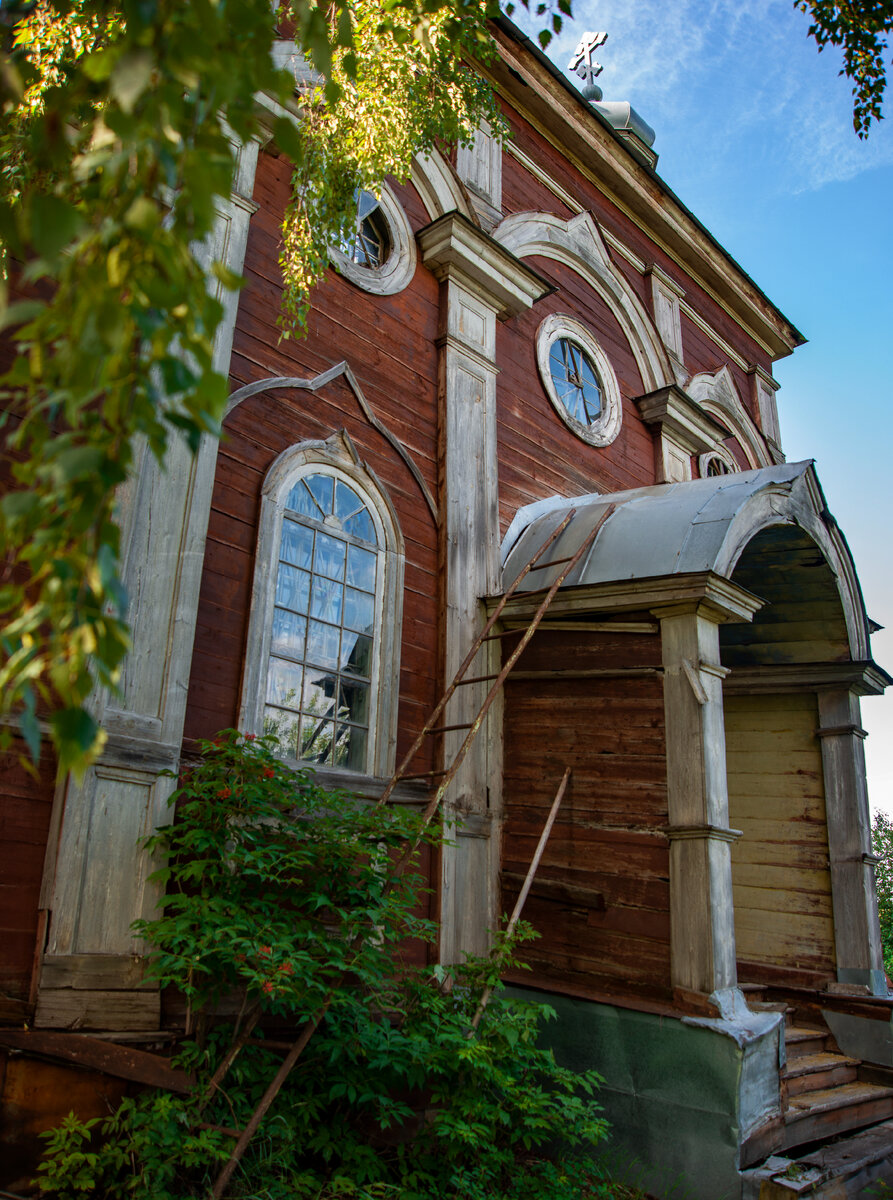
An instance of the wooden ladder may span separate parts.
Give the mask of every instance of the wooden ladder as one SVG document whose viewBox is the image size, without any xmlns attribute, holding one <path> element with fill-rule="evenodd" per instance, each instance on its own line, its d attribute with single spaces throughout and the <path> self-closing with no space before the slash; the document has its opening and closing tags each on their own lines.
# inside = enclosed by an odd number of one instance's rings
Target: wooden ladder
<svg viewBox="0 0 893 1200">
<path fill-rule="evenodd" d="M 562 584 L 592 546 L 616 506 L 608 505 L 573 556 L 541 561 L 575 517 L 576 509 L 571 509 L 501 597 L 481 632 L 475 638 L 460 667 L 378 800 L 377 807 L 387 804 L 400 780 L 439 778 L 437 789 L 426 807 L 418 834 L 402 853 L 393 870 L 399 876 L 418 848 L 424 831 L 436 815 L 449 786 L 464 761 L 486 715 L 501 687 L 544 617 Z M 525 594 L 546 593 L 520 640 L 498 673 L 471 677 L 467 674 L 484 643 L 510 634 L 492 631 L 509 601 L 530 572 L 560 565 L 562 569 L 550 585 Z M 283 1061 L 244 1129 L 220 1130 L 237 1139 L 231 1155 L 215 1181 L 211 1194 L 214 1200 L 224 1196 L 236 1167 L 269 1109 L 331 1005 L 335 992 L 334 987 L 287 1051 Z M 466 735 L 449 766 L 440 771 L 409 773 L 408 768 L 427 737 L 464 728 Z M 459 687 L 490 681 L 491 687 L 472 721 L 459 725 L 437 725 L 447 705 Z M 511 921 L 511 928 L 516 924 L 569 779 L 570 770 L 566 770 Z M 258 1007 L 214 1075 L 205 1094 L 205 1105 L 219 1086 L 261 1017 Z M 484 994 L 473 1024 L 476 1029 L 489 998 L 490 988 Z"/>
<path fill-rule="evenodd" d="M 440 778 L 440 782 L 424 811 L 423 829 L 430 823 L 438 810 L 449 786 L 465 759 L 496 696 L 548 610 L 555 596 L 568 576 L 592 547 L 599 533 L 616 508 L 613 504 L 606 507 L 574 555 L 540 562 L 569 525 L 577 511 L 572 508 L 502 595 L 481 632 L 477 635 L 454 677 L 387 785 L 377 804 L 387 804 L 398 783 L 403 780 Z M 498 673 L 471 677 L 467 674 L 485 642 L 518 634 L 518 630 L 492 632 L 505 608 L 524 579 L 533 571 L 543 570 L 561 564 L 562 569 L 550 585 L 525 593 L 530 596 L 545 591 L 544 597 L 517 645 Z M 408 768 L 427 736 L 466 729 L 466 735 L 449 766 L 442 770 L 410 774 Z M 459 687 L 490 681 L 491 686 L 475 717 L 468 723 L 449 725 L 438 724 L 449 702 Z M 402 855 L 397 866 L 398 874 L 418 847 L 418 839 Z"/>
</svg>

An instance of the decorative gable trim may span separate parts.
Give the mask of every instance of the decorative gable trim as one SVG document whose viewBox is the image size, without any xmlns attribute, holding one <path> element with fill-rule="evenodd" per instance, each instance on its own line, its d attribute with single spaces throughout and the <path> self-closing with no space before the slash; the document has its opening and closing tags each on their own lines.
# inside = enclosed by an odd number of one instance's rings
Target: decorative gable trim
<svg viewBox="0 0 893 1200">
<path fill-rule="evenodd" d="M 772 465 L 773 461 L 765 440 L 741 400 L 728 366 L 724 366 L 714 374 L 700 373 L 691 379 L 686 390 L 691 398 L 701 405 L 706 412 L 720 421 L 739 442 L 751 467 L 755 468 Z"/>
</svg>

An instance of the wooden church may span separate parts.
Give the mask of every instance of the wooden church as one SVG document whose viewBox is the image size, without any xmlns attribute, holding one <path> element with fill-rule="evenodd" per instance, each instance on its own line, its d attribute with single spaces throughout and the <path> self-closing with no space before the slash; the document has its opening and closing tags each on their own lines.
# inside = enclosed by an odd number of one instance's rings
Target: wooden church
<svg viewBox="0 0 893 1200">
<path fill-rule="evenodd" d="M 139 838 L 165 819 L 173 772 L 195 741 L 227 727 L 279 733 L 285 755 L 333 785 L 379 796 L 491 616 L 499 614 L 440 725 L 414 756 L 392 799 L 424 805 L 554 582 L 559 584 L 448 787 L 445 804 L 458 835 L 432 869 L 444 962 L 481 950 L 517 895 L 562 776 L 572 773 L 524 911 L 542 935 L 526 952 L 531 969 L 510 982 L 556 1007 L 555 1050 L 565 1064 L 599 1069 L 614 1145 L 658 1196 L 682 1176 L 696 1198 L 791 1196 L 785 1178 L 841 1187 L 830 1139 L 845 1136 L 851 1196 L 893 1152 L 893 1008 L 881 961 L 859 703 L 891 682 L 871 658 L 870 628 L 853 562 L 811 463 L 784 461 L 772 367 L 804 338 L 658 176 L 651 130 L 628 104 L 587 99 L 508 20 L 498 20 L 491 77 L 512 136 L 501 144 L 483 128 L 473 146 L 417 159 L 411 182 L 359 197 L 356 238 L 332 254 L 332 270 L 314 294 L 306 340 L 279 342 L 279 228 L 289 194 L 290 165 L 257 143 L 238 147 L 236 189 L 221 209 L 214 254 L 248 282 L 229 298 L 215 358 L 232 383 L 222 442 L 172 450 L 165 472 L 146 454 L 121 505 L 133 645 L 120 694 L 101 700 L 107 747 L 83 782 L 28 777 L 10 756 L 0 786 L 3 916 L 0 967 L 6 1161 L 26 1153 L 54 1088 L 90 1107 L 125 1085 L 77 1046 L 147 1046 L 172 1022 L 162 996 L 145 982 L 131 923 L 154 910 Z"/>
</svg>

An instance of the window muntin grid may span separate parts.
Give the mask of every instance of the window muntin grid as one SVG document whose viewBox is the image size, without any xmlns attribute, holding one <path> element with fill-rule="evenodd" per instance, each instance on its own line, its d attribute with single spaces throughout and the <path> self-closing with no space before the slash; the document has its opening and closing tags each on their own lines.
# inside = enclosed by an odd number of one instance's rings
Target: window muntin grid
<svg viewBox="0 0 893 1200">
<path fill-rule="evenodd" d="M 290 490 L 283 517 L 264 714 L 264 731 L 278 734 L 283 755 L 300 760 L 362 771 L 366 768 L 372 706 L 372 678 L 376 636 L 376 597 L 382 571 L 381 550 L 372 517 L 364 501 L 343 479 L 322 472 L 304 476 Z"/>
<path fill-rule="evenodd" d="M 341 246 L 341 250 L 352 262 L 361 267 L 374 269 L 383 266 L 390 252 L 391 246 L 387 222 L 381 209 L 379 200 L 371 193 L 366 191 L 358 191 L 356 227 L 352 234 L 345 239 Z"/>
<path fill-rule="evenodd" d="M 581 346 L 568 338 L 558 337 L 551 346 L 549 357 L 550 373 L 558 398 L 570 416 L 584 425 L 592 425 L 602 414 L 602 386 L 597 372 L 589 357 Z"/>
</svg>

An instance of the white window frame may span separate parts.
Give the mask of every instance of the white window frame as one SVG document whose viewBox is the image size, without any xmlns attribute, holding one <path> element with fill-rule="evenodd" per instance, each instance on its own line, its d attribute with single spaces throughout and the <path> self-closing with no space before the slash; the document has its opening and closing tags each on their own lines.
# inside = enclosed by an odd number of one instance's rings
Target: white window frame
<svg viewBox="0 0 893 1200">
<path fill-rule="evenodd" d="M 324 442 L 305 442 L 285 450 L 270 467 L 262 489 L 256 561 L 243 678 L 240 729 L 258 735 L 262 733 L 280 547 L 286 501 L 294 485 L 305 475 L 327 473 L 351 486 L 369 510 L 380 546 L 382 576 L 375 596 L 375 636 L 372 659 L 369 728 L 363 772 L 288 759 L 296 765 L 308 766 L 320 774 L 330 773 L 387 778 L 393 771 L 396 751 L 403 584 L 405 561 L 404 544 L 395 512 L 383 487 L 368 466 L 359 462 L 349 438 L 342 433 Z"/>
<path fill-rule="evenodd" d="M 383 183 L 379 200 L 379 209 L 386 223 L 391 243 L 390 251 L 383 263 L 377 267 L 364 266 L 355 262 L 338 247 L 333 245 L 329 247 L 330 259 L 340 274 L 365 291 L 378 295 L 389 295 L 398 293 L 408 286 L 414 277 L 417 261 L 416 243 L 411 226 L 401 206 L 387 185 Z"/>
<path fill-rule="evenodd" d="M 536 341 L 537 366 L 543 386 L 551 403 L 566 426 L 585 442 L 597 447 L 606 447 L 614 441 L 620 432 L 622 420 L 622 401 L 618 381 L 609 359 L 589 329 L 576 319 L 565 314 L 552 314 L 544 319 L 537 330 Z M 551 373 L 550 356 L 552 346 L 562 338 L 577 344 L 591 360 L 602 384 L 602 412 L 595 421 L 587 425 L 574 418 L 565 407 L 557 393 Z"/>
</svg>

